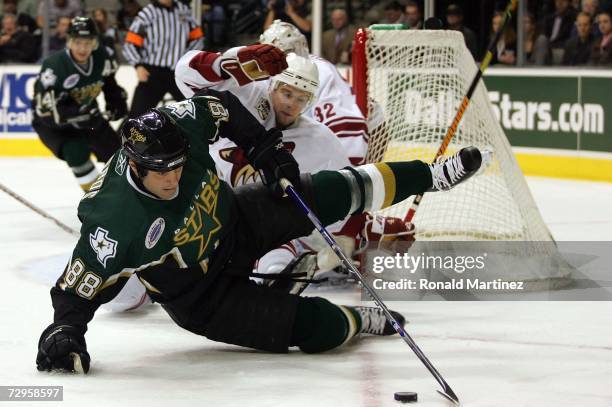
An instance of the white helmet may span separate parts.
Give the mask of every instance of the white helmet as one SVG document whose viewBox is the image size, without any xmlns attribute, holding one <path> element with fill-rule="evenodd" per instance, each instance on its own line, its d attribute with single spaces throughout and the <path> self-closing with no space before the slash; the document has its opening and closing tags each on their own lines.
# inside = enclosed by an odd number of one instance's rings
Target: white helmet
<svg viewBox="0 0 612 407">
<path fill-rule="evenodd" d="M 307 56 L 306 58 L 293 53 L 289 53 L 286 58 L 288 68 L 272 78 L 272 89 L 276 89 L 280 83 L 287 84 L 301 90 L 311 93 L 311 102 L 317 92 L 319 85 L 319 76 L 317 67 Z"/>
<path fill-rule="evenodd" d="M 263 44 L 269 44 L 281 49 L 286 53 L 293 52 L 303 57 L 307 57 L 309 53 L 308 43 L 305 37 L 294 25 L 277 19 L 260 35 L 259 42 Z"/>
</svg>

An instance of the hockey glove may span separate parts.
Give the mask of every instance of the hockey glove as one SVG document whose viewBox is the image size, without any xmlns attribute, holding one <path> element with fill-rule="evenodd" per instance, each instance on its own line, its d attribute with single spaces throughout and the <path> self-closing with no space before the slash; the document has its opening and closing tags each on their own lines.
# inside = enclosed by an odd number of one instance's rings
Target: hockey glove
<svg viewBox="0 0 612 407">
<path fill-rule="evenodd" d="M 227 78 L 231 76 L 236 79 L 240 86 L 244 85 L 253 81 L 264 80 L 272 76 L 279 74 L 287 68 L 286 56 L 281 50 L 271 45 L 263 44 L 255 44 L 240 49 L 237 54 L 237 62 L 232 59 L 228 59 L 221 62 L 222 76 Z"/>
<path fill-rule="evenodd" d="M 38 352 L 36 360 L 37 368 L 40 371 L 61 370 L 71 372 L 88 373 L 90 365 L 90 357 L 87 351 L 85 339 L 82 330 L 70 325 L 52 324 L 44 330 L 40 338 L 38 346 Z"/>
<path fill-rule="evenodd" d="M 127 95 L 124 89 L 122 87 L 120 97 L 114 97 L 113 100 L 106 100 L 106 110 L 108 114 L 108 121 L 114 121 L 122 119 L 126 116 L 128 112 L 127 99 Z"/>
<path fill-rule="evenodd" d="M 64 92 L 56 99 L 56 104 L 54 114 L 54 118 L 57 125 L 64 125 L 68 123 L 70 119 L 72 119 L 81 115 L 80 111 L 81 107 L 68 93 Z"/>
<path fill-rule="evenodd" d="M 386 217 L 382 215 L 365 212 L 364 225 L 358 237 L 357 251 L 359 252 L 366 248 L 369 242 L 375 242 L 387 242 L 387 243 L 396 241 L 411 242 L 415 241 L 415 228 L 412 223 L 406 222 L 399 218 L 393 217 Z M 383 247 L 391 245 L 382 244 Z"/>
<path fill-rule="evenodd" d="M 276 195 L 281 197 L 285 194 L 279 182 L 281 178 L 285 178 L 290 181 L 298 191 L 300 188 L 300 173 L 298 164 L 290 152 L 284 146 L 282 140 L 282 132 L 274 128 L 268 131 L 265 138 L 262 140 L 248 152 L 247 157 L 249 161 L 255 169 L 259 171 L 261 177 L 264 184 L 270 188 Z"/>
</svg>

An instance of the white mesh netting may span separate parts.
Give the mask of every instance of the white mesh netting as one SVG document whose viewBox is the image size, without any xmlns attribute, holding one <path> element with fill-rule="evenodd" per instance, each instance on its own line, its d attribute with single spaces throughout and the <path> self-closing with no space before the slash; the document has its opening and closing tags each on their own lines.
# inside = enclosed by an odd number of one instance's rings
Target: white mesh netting
<svg viewBox="0 0 612 407">
<path fill-rule="evenodd" d="M 406 30 L 370 30 L 366 44 L 367 83 L 370 120 L 381 124 L 370 132 L 368 162 L 409 160 L 416 159 L 431 162 L 445 135 L 465 94 L 477 71 L 477 66 L 465 45 L 461 33 L 454 31 Z M 506 138 L 491 109 L 485 85 L 480 81 L 446 154 L 447 156 L 468 145 L 493 151 L 493 159 L 487 168 L 450 192 L 425 194 L 413 222 L 417 228 L 417 240 L 504 240 L 552 242 L 552 238 L 536 206 Z M 403 217 L 410 205 L 411 199 L 386 210 L 386 214 Z M 540 245 L 533 243 L 534 256 L 552 256 L 550 249 L 552 244 Z M 568 270 L 560 270 L 556 277 L 563 277 L 568 274 Z M 524 279 L 552 277 L 528 275 Z"/>
</svg>

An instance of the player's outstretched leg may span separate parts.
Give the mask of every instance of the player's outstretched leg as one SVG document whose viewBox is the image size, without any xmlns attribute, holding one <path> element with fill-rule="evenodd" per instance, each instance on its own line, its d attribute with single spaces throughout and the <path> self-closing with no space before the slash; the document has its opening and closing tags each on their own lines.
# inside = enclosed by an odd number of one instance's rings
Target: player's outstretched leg
<svg viewBox="0 0 612 407">
<path fill-rule="evenodd" d="M 370 164 L 336 171 L 321 171 L 312 175 L 312 183 L 315 200 L 313 209 L 323 224 L 328 225 L 349 215 L 377 211 L 400 202 L 412 196 L 428 191 L 448 190 L 476 173 L 483 163 L 487 161 L 490 154 L 481 152 L 475 147 L 466 147 L 453 156 L 430 165 L 420 160 L 397 162 L 386 162 Z"/>
<path fill-rule="evenodd" d="M 452 156 L 447 158 L 441 157 L 432 164 L 429 165 L 432 175 L 432 187 L 427 191 L 442 191 L 449 190 L 460 183 L 466 180 L 477 172 L 480 168 L 482 164 L 488 162 L 491 153 L 487 151 L 480 152 L 480 150 L 475 147 L 470 146 L 462 149 Z"/>
</svg>

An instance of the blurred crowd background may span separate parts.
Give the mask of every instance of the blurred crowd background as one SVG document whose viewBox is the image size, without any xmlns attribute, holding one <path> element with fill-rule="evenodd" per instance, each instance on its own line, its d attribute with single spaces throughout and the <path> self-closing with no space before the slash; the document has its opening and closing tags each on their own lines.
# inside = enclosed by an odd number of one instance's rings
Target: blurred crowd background
<svg viewBox="0 0 612 407">
<path fill-rule="evenodd" d="M 537 66 L 597 66 L 604 67 L 612 65 L 612 25 L 611 18 L 612 0 L 526 0 L 526 15 L 520 22 L 515 16 L 498 43 L 493 63 L 513 66 L 517 64 L 518 37 L 523 37 L 524 65 Z M 43 27 L 49 27 L 48 51 L 53 52 L 64 48 L 70 18 L 81 15 L 91 16 L 97 23 L 104 45 L 115 49 L 120 62 L 125 62 L 121 52 L 125 37 L 132 21 L 148 0 L 2 0 L 0 47 L 0 63 L 38 63 L 43 57 Z M 234 46 L 256 42 L 261 32 L 276 18 L 293 23 L 310 39 L 312 28 L 311 2 L 307 0 L 258 0 L 226 1 L 204 0 L 201 5 L 202 25 L 205 37 L 204 49 L 221 51 Z M 336 1 L 328 0 L 323 2 L 324 15 L 321 55 L 335 64 L 350 64 L 353 35 L 357 27 L 378 23 L 402 23 L 411 29 L 421 29 L 423 25 L 423 1 L 406 0 L 390 1 L 352 0 Z M 499 27 L 506 1 L 487 0 L 437 1 L 435 5 L 435 16 L 441 20 L 445 28 L 462 31 L 468 48 L 477 61 L 483 56 L 490 39 Z"/>
</svg>

